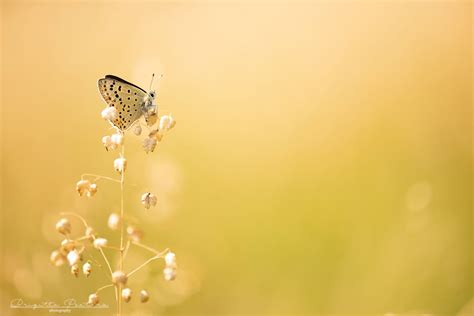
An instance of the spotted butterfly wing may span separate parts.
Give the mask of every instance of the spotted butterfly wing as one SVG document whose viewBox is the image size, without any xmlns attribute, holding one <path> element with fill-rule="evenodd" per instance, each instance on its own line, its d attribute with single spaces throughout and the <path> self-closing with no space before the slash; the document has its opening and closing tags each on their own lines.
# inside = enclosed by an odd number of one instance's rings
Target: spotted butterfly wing
<svg viewBox="0 0 474 316">
<path fill-rule="evenodd" d="M 108 105 L 117 109 L 118 116 L 115 120 L 111 121 L 111 124 L 123 131 L 127 130 L 134 122 L 140 118 L 143 113 L 142 111 L 145 102 L 144 99 L 147 95 L 146 91 L 139 87 L 118 77 L 110 75 L 107 75 L 103 78 L 98 80 L 98 87 L 103 99 Z"/>
</svg>

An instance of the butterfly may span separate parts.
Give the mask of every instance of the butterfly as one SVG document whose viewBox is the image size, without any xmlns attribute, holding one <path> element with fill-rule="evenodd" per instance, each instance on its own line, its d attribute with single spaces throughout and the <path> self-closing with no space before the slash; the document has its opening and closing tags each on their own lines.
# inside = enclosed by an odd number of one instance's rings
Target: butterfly
<svg viewBox="0 0 474 316">
<path fill-rule="evenodd" d="M 110 121 L 111 124 L 122 131 L 125 131 L 131 127 L 135 121 L 141 118 L 141 116 L 151 112 L 156 111 L 156 106 L 154 103 L 155 96 L 155 91 L 151 90 L 147 92 L 143 89 L 125 80 L 113 75 L 106 75 L 105 77 L 98 80 L 98 86 L 100 94 L 109 107 L 114 107 L 117 111 L 117 116 L 114 120 Z"/>
</svg>

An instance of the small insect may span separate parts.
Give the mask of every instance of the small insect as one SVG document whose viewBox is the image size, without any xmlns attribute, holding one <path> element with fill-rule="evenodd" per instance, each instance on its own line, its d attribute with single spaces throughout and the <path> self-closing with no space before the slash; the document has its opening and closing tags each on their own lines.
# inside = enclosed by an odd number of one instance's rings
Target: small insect
<svg viewBox="0 0 474 316">
<path fill-rule="evenodd" d="M 155 112 L 157 111 L 157 106 L 154 102 L 156 94 L 151 88 L 153 82 L 154 74 L 153 74 L 150 85 L 150 92 L 147 93 L 145 90 L 125 80 L 113 75 L 106 75 L 105 78 L 98 79 L 98 87 L 102 97 L 109 107 L 114 107 L 117 111 L 117 118 L 109 123 L 123 131 L 125 131 L 131 127 L 133 123 L 148 113 Z"/>
</svg>

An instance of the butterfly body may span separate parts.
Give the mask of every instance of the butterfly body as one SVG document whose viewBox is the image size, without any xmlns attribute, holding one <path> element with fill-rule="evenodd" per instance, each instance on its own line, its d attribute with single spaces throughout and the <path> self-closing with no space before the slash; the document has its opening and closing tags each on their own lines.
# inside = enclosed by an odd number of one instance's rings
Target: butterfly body
<svg viewBox="0 0 474 316">
<path fill-rule="evenodd" d="M 133 123 L 148 113 L 155 111 L 157 106 L 154 102 L 155 98 L 155 92 L 153 91 L 147 92 L 143 89 L 125 80 L 113 75 L 106 75 L 105 77 L 98 80 L 98 86 L 100 94 L 109 107 L 114 107 L 117 111 L 117 116 L 114 120 L 110 120 L 110 123 L 124 132 L 131 127 Z"/>
</svg>

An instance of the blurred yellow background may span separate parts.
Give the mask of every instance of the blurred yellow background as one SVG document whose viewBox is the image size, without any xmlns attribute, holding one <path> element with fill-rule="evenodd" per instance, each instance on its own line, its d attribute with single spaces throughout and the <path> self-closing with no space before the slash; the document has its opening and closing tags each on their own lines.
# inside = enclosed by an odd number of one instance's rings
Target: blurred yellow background
<svg viewBox="0 0 474 316">
<path fill-rule="evenodd" d="M 10 300 L 17 298 L 33 303 L 74 298 L 81 301 L 107 281 L 103 272 L 75 280 L 65 267 L 57 269 L 49 263 L 49 255 L 62 239 L 53 227 L 61 211 L 74 211 L 84 216 L 113 243 L 118 243 L 117 233 L 106 229 L 107 215 L 120 209 L 117 185 L 101 181 L 97 196 L 91 200 L 78 197 L 74 185 L 85 172 L 117 177 L 111 165 L 119 152 L 105 152 L 100 138 L 110 132 L 109 125 L 99 116 L 104 105 L 96 88 L 96 79 L 112 73 L 147 89 L 152 72 L 165 76 L 156 84 L 160 114 L 172 113 L 178 124 L 153 154 L 145 155 L 135 134 L 126 136 L 127 175 L 125 210 L 146 233 L 145 243 L 161 249 L 170 246 L 177 254 L 180 271 L 174 284 L 162 281 L 162 263 L 150 266 L 131 283 L 132 290 L 149 289 L 151 302 L 141 305 L 136 298 L 124 307 L 129 315 L 474 315 L 472 243 L 472 3 L 455 1 L 397 2 L 250 2 L 234 3 L 79 1 L 3 1 L 1 8 L 2 48 L 1 190 L 1 315 L 40 315 L 48 312 L 9 309 Z M 139 203 L 140 194 L 147 190 L 158 193 L 159 206 L 146 212 Z M 125 268 L 130 270 L 150 255 L 133 248 Z M 95 315 L 115 313 L 113 291 L 104 291 L 103 301 L 112 307 Z M 72 310 L 72 315 L 92 314 L 86 310 Z M 73 220 L 73 231 L 81 227 Z"/>
</svg>

